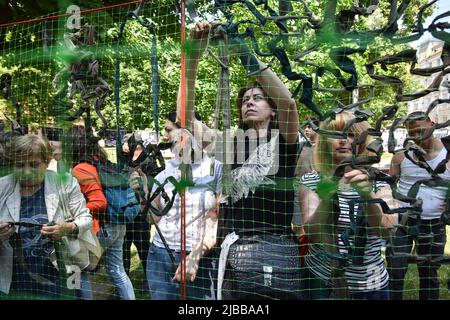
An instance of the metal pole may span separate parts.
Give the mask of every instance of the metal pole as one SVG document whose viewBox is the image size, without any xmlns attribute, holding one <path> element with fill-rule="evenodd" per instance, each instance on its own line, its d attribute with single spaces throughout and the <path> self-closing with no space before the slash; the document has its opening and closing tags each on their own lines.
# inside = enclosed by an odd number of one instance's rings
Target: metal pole
<svg viewBox="0 0 450 320">
<path fill-rule="evenodd" d="M 185 228 L 186 226 L 186 204 L 185 191 L 184 189 L 180 191 L 181 207 L 181 233 L 180 264 L 181 270 L 180 293 L 180 299 L 185 301 L 187 296 L 186 281 L 186 232 Z M 186 65 L 184 49 L 185 45 L 185 0 L 181 0 L 181 71 L 181 127 L 186 128 Z M 183 152 L 186 152 L 185 143 L 185 133 L 183 129 L 182 144 L 182 148 Z M 185 173 L 181 171 L 181 177 L 186 177 Z M 181 166 L 182 170 L 185 169 L 185 166 Z"/>
</svg>

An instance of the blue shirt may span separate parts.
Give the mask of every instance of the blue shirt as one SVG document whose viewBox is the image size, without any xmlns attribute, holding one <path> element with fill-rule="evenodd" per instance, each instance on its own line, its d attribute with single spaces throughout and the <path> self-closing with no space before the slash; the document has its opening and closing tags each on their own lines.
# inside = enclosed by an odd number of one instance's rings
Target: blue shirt
<svg viewBox="0 0 450 320">
<path fill-rule="evenodd" d="M 22 292 L 26 292 L 33 295 L 44 295 L 46 296 L 55 294 L 58 290 L 57 281 L 59 274 L 57 270 L 50 261 L 49 257 L 54 249 L 53 241 L 50 238 L 41 236 L 40 227 L 29 227 L 19 226 L 17 232 L 21 240 L 23 259 L 25 263 L 25 267 L 21 265 L 17 258 L 14 259 L 14 265 L 12 289 Z M 28 197 L 22 196 L 20 210 L 20 221 L 23 222 L 43 224 L 49 223 L 45 201 L 44 187 L 41 187 L 36 193 Z M 54 286 L 43 284 L 30 277 L 30 273 L 41 276 L 55 284 Z"/>
</svg>

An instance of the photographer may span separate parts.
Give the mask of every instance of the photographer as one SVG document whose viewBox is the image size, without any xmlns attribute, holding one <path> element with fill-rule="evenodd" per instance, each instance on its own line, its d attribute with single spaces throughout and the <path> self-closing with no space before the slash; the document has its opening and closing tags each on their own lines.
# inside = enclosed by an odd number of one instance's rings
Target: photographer
<svg viewBox="0 0 450 320">
<path fill-rule="evenodd" d="M 156 145 L 152 145 L 148 141 L 144 141 L 141 133 L 137 131 L 132 134 L 127 134 L 122 140 L 122 148 L 123 152 L 122 156 L 127 166 L 124 170 L 128 171 L 129 174 L 136 172 L 141 175 L 155 177 L 158 173 L 164 169 L 165 164 L 161 152 Z M 135 244 L 145 275 L 146 269 L 146 263 L 150 241 L 150 224 L 139 214 L 132 223 L 127 224 L 126 228 L 127 230 L 124 241 L 123 249 L 124 255 L 124 268 L 129 275 L 131 260 L 131 245 Z"/>
</svg>

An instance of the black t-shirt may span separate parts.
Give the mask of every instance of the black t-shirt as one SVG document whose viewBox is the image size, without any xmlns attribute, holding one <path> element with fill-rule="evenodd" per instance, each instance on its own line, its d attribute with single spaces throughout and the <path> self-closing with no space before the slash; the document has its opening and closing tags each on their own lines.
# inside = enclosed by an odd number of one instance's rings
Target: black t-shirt
<svg viewBox="0 0 450 320">
<path fill-rule="evenodd" d="M 222 220 L 221 225 L 223 228 L 220 233 L 221 237 L 225 236 L 229 233 L 234 231 L 240 235 L 250 236 L 262 233 L 280 235 L 286 235 L 291 234 L 291 223 L 293 212 L 294 193 L 293 188 L 294 173 L 296 165 L 298 147 L 298 143 L 288 144 L 281 134 L 275 140 L 269 141 L 267 145 L 273 145 L 278 144 L 278 151 L 271 154 L 274 157 L 278 157 L 278 166 L 273 167 L 269 174 L 252 181 L 256 182 L 253 188 L 244 182 L 252 180 L 247 178 L 249 174 L 251 175 L 260 168 L 247 166 L 248 172 L 240 172 L 246 165 L 235 163 L 232 167 L 232 181 L 234 190 L 239 194 L 234 198 L 234 202 L 231 196 L 226 203 L 221 205 L 220 215 Z M 245 160 L 249 161 L 249 143 L 247 139 L 245 146 Z M 263 159 L 257 162 L 267 162 L 267 159 Z M 253 153 L 253 159 L 255 159 L 255 153 Z"/>
</svg>

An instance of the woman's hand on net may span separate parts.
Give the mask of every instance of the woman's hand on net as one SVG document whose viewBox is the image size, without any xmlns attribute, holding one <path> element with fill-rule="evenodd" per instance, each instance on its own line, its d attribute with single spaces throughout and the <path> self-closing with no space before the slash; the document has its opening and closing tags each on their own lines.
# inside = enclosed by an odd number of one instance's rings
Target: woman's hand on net
<svg viewBox="0 0 450 320">
<path fill-rule="evenodd" d="M 347 183 L 351 184 L 357 191 L 361 197 L 367 197 L 372 194 L 373 190 L 373 184 L 370 180 L 368 175 L 365 171 L 357 169 L 354 169 L 344 174 L 343 179 L 344 177 L 344 182 Z"/>
<path fill-rule="evenodd" d="M 206 21 L 201 21 L 203 22 L 198 22 L 196 23 L 193 31 L 192 32 L 192 38 L 195 40 L 200 40 L 207 39 L 210 31 L 211 29 L 211 25 Z"/>
<path fill-rule="evenodd" d="M 209 34 L 211 30 L 211 25 L 207 22 L 197 22 L 194 28 L 191 32 L 191 40 L 186 43 L 186 49 L 187 57 L 192 59 L 196 59 L 200 58 L 203 53 L 206 49 L 208 45 L 208 40 Z"/>
</svg>

